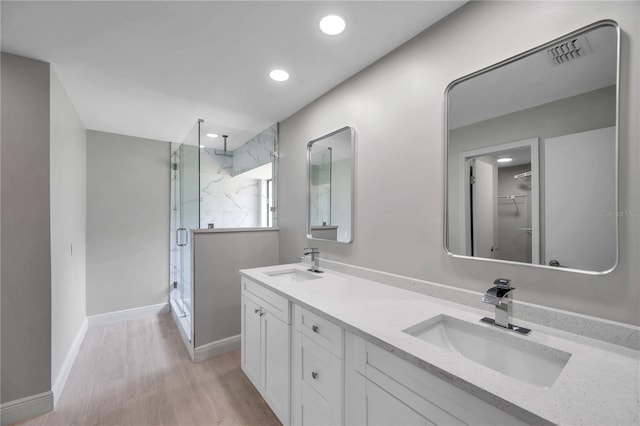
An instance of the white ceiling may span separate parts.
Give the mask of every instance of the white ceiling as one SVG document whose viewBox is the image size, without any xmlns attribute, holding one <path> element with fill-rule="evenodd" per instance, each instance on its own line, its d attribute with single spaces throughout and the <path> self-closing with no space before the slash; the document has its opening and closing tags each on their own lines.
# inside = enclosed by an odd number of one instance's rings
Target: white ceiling
<svg viewBox="0 0 640 426">
<path fill-rule="evenodd" d="M 252 130 L 236 128 L 222 124 L 204 121 L 200 127 L 200 139 L 197 138 L 197 128 L 196 123 L 187 138 L 181 142 L 195 145 L 199 144 L 208 148 L 223 149 L 224 145 L 224 140 L 223 135 L 227 135 L 227 149 L 233 151 L 253 137 L 260 131 L 265 129 Z M 219 135 L 213 138 L 207 136 L 207 134 Z"/>
<path fill-rule="evenodd" d="M 617 39 L 615 27 L 607 26 L 592 30 L 583 38 L 588 46 L 589 54 L 559 65 L 553 63 L 545 49 L 541 51 L 486 73 L 476 76 L 453 87 L 449 94 L 449 107 L 448 126 L 452 129 L 566 98 L 615 84 L 617 72 Z"/>
<path fill-rule="evenodd" d="M 313 145 L 314 150 L 312 151 L 315 153 L 323 150 L 323 147 L 332 148 L 331 159 L 333 163 L 352 157 L 353 150 L 352 141 L 352 132 L 350 129 L 346 129 L 329 137 L 316 141 Z M 319 157 L 315 163 L 312 158 L 312 163 L 318 164 L 322 161 Z"/>
<path fill-rule="evenodd" d="M 527 146 L 528 147 L 523 147 L 504 150 L 494 152 L 485 156 L 492 157 L 498 168 L 511 167 L 531 163 L 531 148 Z M 496 162 L 500 158 L 504 158 L 505 156 L 513 159 L 509 162 L 502 163 Z"/>
<path fill-rule="evenodd" d="M 85 126 L 90 129 L 162 140 L 181 141 L 200 117 L 210 126 L 242 129 L 250 136 L 287 117 L 464 4 L 460 1 L 353 1 L 349 2 L 307 1 L 141 1 L 119 2 L 112 1 L 22 2 L 1 1 L 1 45 L 3 51 L 50 62 L 65 87 Z M 338 36 L 323 35 L 318 28 L 319 19 L 329 13 L 342 15 L 348 24 L 345 32 Z M 273 68 L 285 68 L 291 75 L 289 82 L 279 83 L 269 80 L 268 73 Z"/>
</svg>

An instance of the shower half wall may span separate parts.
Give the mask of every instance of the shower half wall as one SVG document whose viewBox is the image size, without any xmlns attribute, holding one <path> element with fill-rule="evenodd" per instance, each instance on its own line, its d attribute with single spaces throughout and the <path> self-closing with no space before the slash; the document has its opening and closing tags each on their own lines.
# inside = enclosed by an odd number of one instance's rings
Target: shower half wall
<svg viewBox="0 0 640 426">
<path fill-rule="evenodd" d="M 171 185 L 170 273 L 172 313 L 192 358 L 204 359 L 218 350 L 234 349 L 235 334 L 222 338 L 225 344 L 216 349 L 215 342 L 204 341 L 209 336 L 220 336 L 236 329 L 239 336 L 240 301 L 238 269 L 277 263 L 278 257 L 267 259 L 258 252 L 254 253 L 247 244 L 269 245 L 272 253 L 277 252 L 276 204 L 275 189 L 277 138 L 277 124 L 255 135 L 235 129 L 225 128 L 199 120 L 182 143 L 172 144 Z M 205 352 L 196 350 L 201 346 L 207 348 Z M 225 258 L 233 261 L 220 262 Z"/>
</svg>

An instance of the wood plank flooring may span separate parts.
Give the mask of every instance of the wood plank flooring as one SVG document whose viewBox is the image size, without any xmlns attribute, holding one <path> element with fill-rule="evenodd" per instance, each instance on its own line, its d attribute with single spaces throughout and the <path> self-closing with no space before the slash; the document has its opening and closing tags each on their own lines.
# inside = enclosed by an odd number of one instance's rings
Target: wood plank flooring
<svg viewBox="0 0 640 426">
<path fill-rule="evenodd" d="M 276 417 L 240 369 L 240 351 L 235 351 L 198 363 L 192 363 L 170 314 L 103 326 L 89 327 L 57 407 L 53 412 L 18 423 L 22 426 L 121 425 L 174 425 L 181 426 L 214 425 L 281 425 Z"/>
</svg>

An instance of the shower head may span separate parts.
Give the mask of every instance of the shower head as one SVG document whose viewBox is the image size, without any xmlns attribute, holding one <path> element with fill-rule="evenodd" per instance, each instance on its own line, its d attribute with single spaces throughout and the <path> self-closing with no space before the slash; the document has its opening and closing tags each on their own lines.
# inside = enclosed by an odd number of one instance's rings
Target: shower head
<svg viewBox="0 0 640 426">
<path fill-rule="evenodd" d="M 214 154 L 219 156 L 232 157 L 233 157 L 233 152 L 231 151 L 227 151 L 227 141 L 228 135 L 222 135 L 222 136 L 224 140 L 224 150 L 217 150 L 219 149 L 214 150 Z"/>
</svg>

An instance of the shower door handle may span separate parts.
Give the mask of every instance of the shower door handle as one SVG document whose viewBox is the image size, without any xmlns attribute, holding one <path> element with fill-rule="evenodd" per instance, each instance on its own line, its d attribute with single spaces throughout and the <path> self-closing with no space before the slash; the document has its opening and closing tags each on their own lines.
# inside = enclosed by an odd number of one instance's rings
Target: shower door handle
<svg viewBox="0 0 640 426">
<path fill-rule="evenodd" d="M 182 247 L 187 245 L 188 243 L 188 235 L 187 228 L 178 228 L 176 231 L 176 244 L 178 247 Z M 184 243 L 180 244 L 180 240 L 179 236 L 181 231 L 184 231 L 185 233 L 185 238 Z"/>
</svg>

